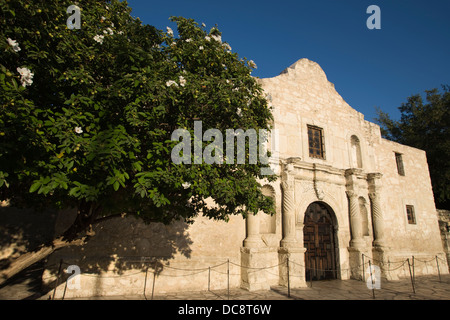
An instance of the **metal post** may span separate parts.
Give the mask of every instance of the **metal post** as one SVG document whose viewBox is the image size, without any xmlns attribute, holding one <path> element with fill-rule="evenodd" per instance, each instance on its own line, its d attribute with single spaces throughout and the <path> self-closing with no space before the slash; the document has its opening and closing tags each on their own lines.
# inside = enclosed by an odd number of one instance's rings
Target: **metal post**
<svg viewBox="0 0 450 320">
<path fill-rule="evenodd" d="M 230 298 L 230 274 L 229 265 L 230 267 L 229 258 L 227 261 L 227 285 L 228 297 L 228 301 Z"/>
<path fill-rule="evenodd" d="M 413 280 L 415 284 L 415 259 L 413 255 L 412 258 L 412 268 Z"/>
<path fill-rule="evenodd" d="M 375 286 L 374 285 L 372 267 L 370 259 L 369 260 L 369 266 L 371 281 L 372 287 L 372 291 L 373 297 L 375 300 L 375 288 L 374 288 Z"/>
<path fill-rule="evenodd" d="M 143 293 L 145 300 L 148 300 L 146 296 L 146 286 L 147 280 L 148 270 L 148 266 L 147 266 L 145 275 L 144 286 L 144 291 Z"/>
<path fill-rule="evenodd" d="M 59 283 L 59 280 L 63 261 L 61 258 L 58 270 L 57 278 L 55 282 L 55 284 L 54 291 L 52 296 L 52 300 L 54 300 L 57 287 Z"/>
<path fill-rule="evenodd" d="M 151 301 L 152 299 L 153 301 L 154 294 L 154 290 L 156 278 L 156 274 L 157 262 L 155 261 L 153 276 L 152 291 Z"/>
<path fill-rule="evenodd" d="M 287 276 L 288 292 L 288 297 L 290 297 L 290 279 L 289 264 L 289 260 L 288 256 L 286 260 L 287 266 Z"/>
<path fill-rule="evenodd" d="M 407 258 L 407 260 L 409 268 L 410 275 L 412 287 L 413 289 L 414 294 L 415 292 L 415 290 L 413 278 L 411 270 L 411 266 L 409 258 Z"/>
<path fill-rule="evenodd" d="M 208 276 L 208 291 L 210 291 L 210 278 L 211 272 L 211 268 L 209 265 L 209 269 L 208 267 L 209 271 Z"/>
<path fill-rule="evenodd" d="M 438 256 L 436 255 L 437 270 L 438 272 L 439 278 L 439 282 L 441 282 L 440 270 L 438 260 Z"/>
<path fill-rule="evenodd" d="M 362 274 L 363 282 L 365 282 L 365 263 L 364 254 L 362 254 L 362 264 L 363 272 Z M 370 265 L 370 261 L 369 259 L 369 263 Z"/>
</svg>

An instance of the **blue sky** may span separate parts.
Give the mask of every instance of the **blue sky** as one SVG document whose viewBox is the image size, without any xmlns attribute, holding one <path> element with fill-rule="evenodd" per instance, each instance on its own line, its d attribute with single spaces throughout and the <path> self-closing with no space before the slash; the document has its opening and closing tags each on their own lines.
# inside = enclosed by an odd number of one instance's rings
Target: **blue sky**
<svg viewBox="0 0 450 320">
<path fill-rule="evenodd" d="M 396 119 L 400 115 L 397 108 L 410 96 L 434 88 L 440 88 L 442 84 L 450 84 L 450 0 L 314 0 L 305 1 L 229 0 L 225 1 L 203 0 L 179 0 L 163 1 L 127 0 L 134 16 L 138 17 L 144 22 L 165 31 L 167 26 L 175 30 L 177 26 L 169 20 L 169 16 L 181 16 L 205 23 L 208 29 L 216 25 L 222 33 L 222 38 L 239 56 L 254 60 L 258 67 L 252 74 L 261 78 L 277 76 L 280 72 L 301 58 L 306 58 L 319 63 L 338 92 L 352 107 L 364 114 L 366 120 L 373 121 L 376 105 Z M 381 13 L 381 30 L 369 30 L 365 24 L 370 15 L 365 12 L 371 4 L 379 6 Z"/>
</svg>

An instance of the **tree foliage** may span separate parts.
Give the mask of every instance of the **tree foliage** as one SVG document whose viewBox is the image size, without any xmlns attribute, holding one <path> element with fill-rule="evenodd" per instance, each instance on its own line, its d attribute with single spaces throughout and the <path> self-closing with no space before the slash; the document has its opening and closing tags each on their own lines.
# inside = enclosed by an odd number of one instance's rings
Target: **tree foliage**
<svg viewBox="0 0 450 320">
<path fill-rule="evenodd" d="M 450 86 L 443 86 L 440 92 L 437 88 L 425 91 L 425 102 L 422 96 L 418 94 L 410 96 L 407 101 L 398 108 L 401 113 L 400 120 L 394 120 L 386 113 L 378 109 L 377 111 L 378 117 L 376 121 L 381 125 L 382 135 L 386 138 L 407 145 L 421 149 L 426 151 L 435 200 L 438 207 L 443 208 L 450 209 L 450 100 Z"/>
<path fill-rule="evenodd" d="M 11 205 L 39 208 L 58 208 L 77 207 L 80 214 L 67 236 L 75 236 L 98 218 L 126 213 L 133 214 L 145 220 L 169 223 L 175 219 L 190 220 L 200 212 L 213 219 L 228 219 L 229 215 L 255 213 L 261 210 L 273 214 L 273 201 L 261 194 L 259 178 L 275 179 L 260 176 L 261 164 L 207 164 L 175 165 L 171 159 L 171 151 L 176 142 L 171 140 L 171 133 L 179 127 L 193 132 L 195 120 L 201 120 L 204 128 L 215 128 L 225 132 L 227 128 L 270 129 L 271 113 L 261 88 L 251 73 L 254 63 L 233 53 L 229 45 L 223 42 L 217 26 L 208 30 L 191 19 L 179 17 L 171 18 L 177 25 L 177 35 L 170 29 L 163 31 L 144 24 L 137 18 L 133 18 L 125 1 L 90 1 L 81 3 L 81 29 L 68 29 L 66 23 L 68 16 L 66 10 L 72 1 L 33 1 L 17 0 L 1 2 L 2 16 L 0 22 L 0 200 L 10 199 Z M 215 200 L 215 207 L 207 206 L 207 199 Z"/>
</svg>

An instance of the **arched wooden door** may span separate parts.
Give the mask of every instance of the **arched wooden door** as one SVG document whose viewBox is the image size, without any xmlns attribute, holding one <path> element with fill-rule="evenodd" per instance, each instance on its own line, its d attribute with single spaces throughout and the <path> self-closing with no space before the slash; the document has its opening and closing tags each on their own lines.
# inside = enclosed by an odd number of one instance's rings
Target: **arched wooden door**
<svg viewBox="0 0 450 320">
<path fill-rule="evenodd" d="M 319 202 L 315 202 L 309 205 L 305 213 L 304 224 L 304 246 L 306 249 L 305 256 L 306 270 L 306 280 L 308 280 L 336 279 L 336 268 L 335 247 L 333 221 L 330 210 L 323 204 Z"/>
</svg>

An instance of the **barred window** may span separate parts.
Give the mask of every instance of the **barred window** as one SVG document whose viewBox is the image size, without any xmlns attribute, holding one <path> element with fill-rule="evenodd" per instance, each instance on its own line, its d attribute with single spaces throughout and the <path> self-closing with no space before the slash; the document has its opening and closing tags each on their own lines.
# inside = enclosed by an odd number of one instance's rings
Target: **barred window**
<svg viewBox="0 0 450 320">
<path fill-rule="evenodd" d="M 325 159 L 324 139 L 323 136 L 323 129 L 315 126 L 308 125 L 308 132 L 309 152 L 309 156 L 314 158 Z"/>
<path fill-rule="evenodd" d="M 402 176 L 405 176 L 405 173 L 403 163 L 402 154 L 398 153 L 395 153 L 395 157 L 396 161 L 398 174 Z"/>
<path fill-rule="evenodd" d="M 415 212 L 414 211 L 414 206 L 410 205 L 406 205 L 406 210 L 408 222 L 410 224 L 416 224 Z"/>
</svg>

